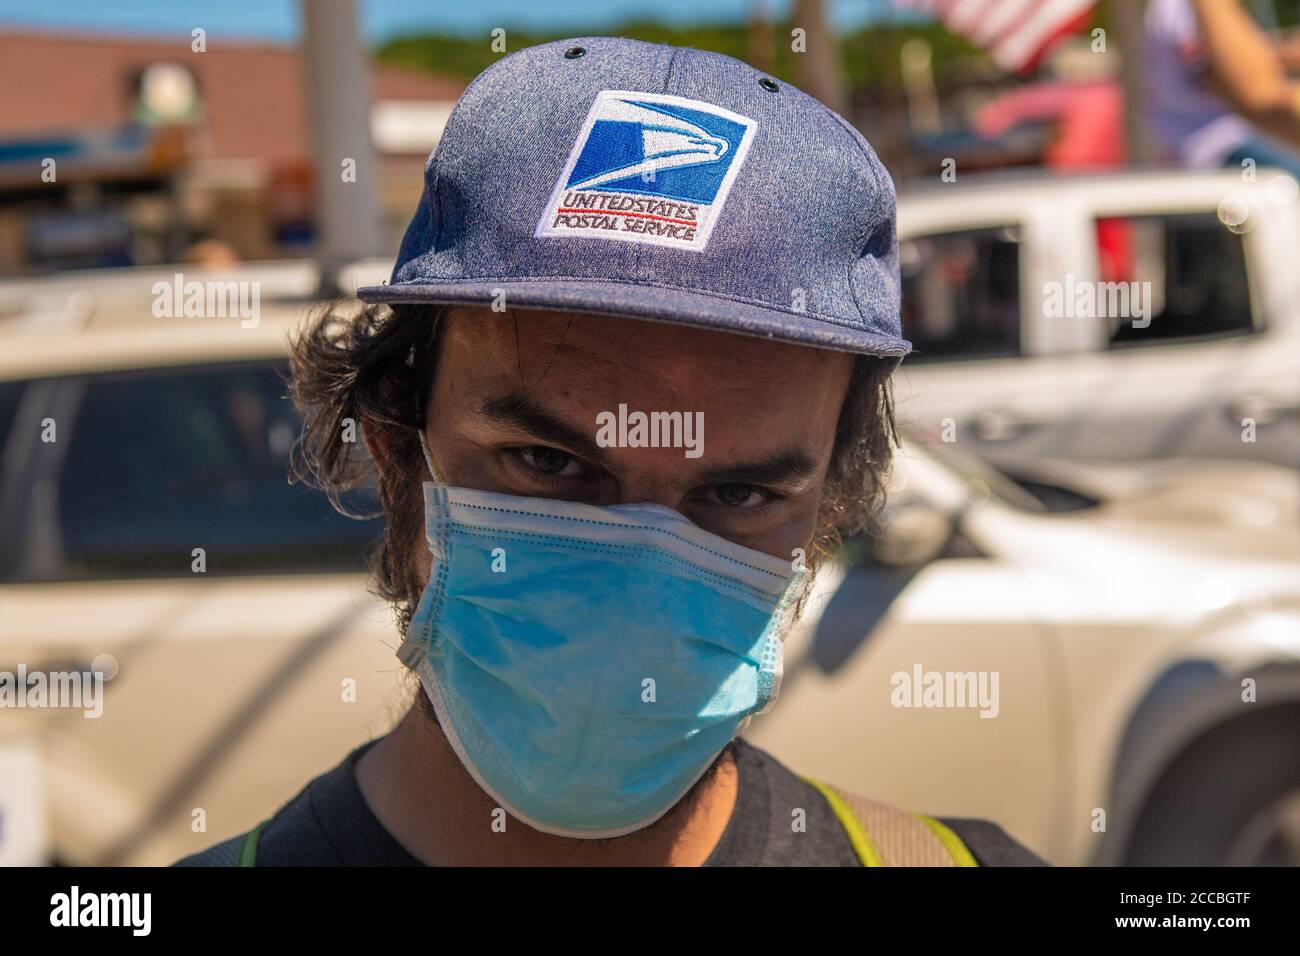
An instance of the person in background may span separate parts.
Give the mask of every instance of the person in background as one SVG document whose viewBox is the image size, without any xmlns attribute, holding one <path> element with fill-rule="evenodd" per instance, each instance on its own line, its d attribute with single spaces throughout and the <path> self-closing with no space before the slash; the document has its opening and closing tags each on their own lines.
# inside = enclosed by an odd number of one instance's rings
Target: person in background
<svg viewBox="0 0 1300 956">
<path fill-rule="evenodd" d="M 1249 158 L 1259 166 L 1281 168 L 1300 178 L 1300 85 L 1290 78 L 1287 71 L 1300 68 L 1300 44 L 1296 37 L 1276 38 L 1257 25 L 1241 0 L 1149 0 L 1145 20 L 1146 105 L 1156 136 L 1171 157 L 1190 168 L 1238 168 Z"/>
</svg>

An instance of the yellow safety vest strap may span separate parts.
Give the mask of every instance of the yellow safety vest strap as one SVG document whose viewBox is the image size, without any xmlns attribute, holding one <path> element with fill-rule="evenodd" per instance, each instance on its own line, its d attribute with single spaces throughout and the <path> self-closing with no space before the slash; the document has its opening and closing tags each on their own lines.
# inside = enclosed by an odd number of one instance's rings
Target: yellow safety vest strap
<svg viewBox="0 0 1300 956">
<path fill-rule="evenodd" d="M 856 854 L 864 866 L 978 866 L 973 856 L 953 831 L 931 817 L 909 813 L 876 801 L 857 796 L 811 778 L 803 778 L 825 797 L 845 831 Z"/>
</svg>

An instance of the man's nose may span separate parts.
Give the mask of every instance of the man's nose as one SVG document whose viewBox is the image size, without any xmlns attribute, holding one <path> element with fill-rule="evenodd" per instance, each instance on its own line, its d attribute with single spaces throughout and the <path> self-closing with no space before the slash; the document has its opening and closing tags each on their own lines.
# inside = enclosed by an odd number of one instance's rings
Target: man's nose
<svg viewBox="0 0 1300 956">
<path fill-rule="evenodd" d="M 614 504 L 636 504 L 647 503 L 661 505 L 680 512 L 685 508 L 685 496 L 690 492 L 689 484 L 682 473 L 686 462 L 680 449 L 661 448 L 657 449 L 625 449 L 624 453 L 628 455 L 628 466 L 621 474 Z"/>
</svg>

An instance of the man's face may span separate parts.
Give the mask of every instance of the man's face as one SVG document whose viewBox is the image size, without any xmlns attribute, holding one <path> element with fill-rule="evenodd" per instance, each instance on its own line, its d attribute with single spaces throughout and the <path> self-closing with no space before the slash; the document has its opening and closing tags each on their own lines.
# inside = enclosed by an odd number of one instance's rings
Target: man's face
<svg viewBox="0 0 1300 956">
<path fill-rule="evenodd" d="M 493 312 L 485 308 L 457 308 L 448 315 L 430 399 L 426 438 L 443 478 L 451 485 L 524 496 L 564 499 L 599 505 L 650 502 L 673 508 L 701 527 L 741 545 L 784 558 L 811 542 L 852 363 L 850 355 L 724 333 L 643 321 L 541 311 Z M 602 447 L 601 423 L 618 417 L 620 404 L 631 413 L 676 412 L 702 424 L 702 455 L 689 458 L 684 447 Z"/>
</svg>

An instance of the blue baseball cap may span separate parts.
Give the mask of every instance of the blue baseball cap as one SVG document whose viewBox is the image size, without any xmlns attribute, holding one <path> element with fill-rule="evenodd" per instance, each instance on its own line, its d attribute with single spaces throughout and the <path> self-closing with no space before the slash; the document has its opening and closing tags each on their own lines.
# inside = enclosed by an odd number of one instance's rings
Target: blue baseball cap
<svg viewBox="0 0 1300 956">
<path fill-rule="evenodd" d="M 618 38 L 590 37 L 538 45 L 506 56 L 475 79 L 462 95 L 427 166 L 423 197 L 405 234 L 390 283 L 357 290 L 363 301 L 397 303 L 465 303 L 568 311 L 676 323 L 900 360 L 912 347 L 901 337 L 894 186 L 870 145 L 849 123 L 808 95 L 726 55 Z"/>
</svg>

